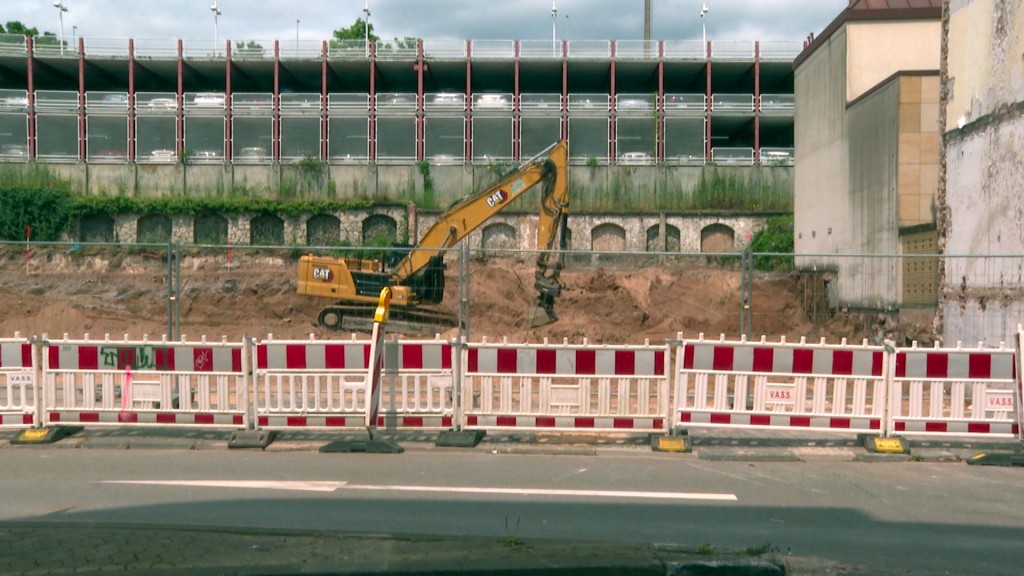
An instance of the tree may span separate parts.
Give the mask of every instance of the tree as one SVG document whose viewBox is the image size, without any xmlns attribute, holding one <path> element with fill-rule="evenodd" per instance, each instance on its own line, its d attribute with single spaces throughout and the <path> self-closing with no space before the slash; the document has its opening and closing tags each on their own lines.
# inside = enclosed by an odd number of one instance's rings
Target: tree
<svg viewBox="0 0 1024 576">
<path fill-rule="evenodd" d="M 236 54 L 240 56 L 259 58 L 264 56 L 266 51 L 262 45 L 255 41 L 251 40 L 247 42 L 241 41 L 236 41 Z"/>
<path fill-rule="evenodd" d="M 38 36 L 39 32 L 37 28 L 28 28 L 19 21 L 6 21 L 6 28 L 4 25 L 0 25 L 0 33 L 15 34 L 20 34 L 30 36 Z"/>
<path fill-rule="evenodd" d="M 333 31 L 333 35 L 332 44 L 343 45 L 347 43 L 346 41 L 355 40 L 363 41 L 368 37 L 370 41 L 375 42 L 379 41 L 379 37 L 374 33 L 374 28 L 372 23 L 368 24 L 363 18 L 358 18 L 353 25 L 347 28 L 340 28 Z"/>
</svg>

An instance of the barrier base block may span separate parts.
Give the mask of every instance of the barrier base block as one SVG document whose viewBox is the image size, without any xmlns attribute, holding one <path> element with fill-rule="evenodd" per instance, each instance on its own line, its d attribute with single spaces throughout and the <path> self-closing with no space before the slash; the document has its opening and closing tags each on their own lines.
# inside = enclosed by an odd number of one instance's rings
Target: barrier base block
<svg viewBox="0 0 1024 576">
<path fill-rule="evenodd" d="M 486 435 L 486 430 L 448 430 L 440 433 L 435 443 L 435 447 L 449 447 L 472 448 L 476 447 Z"/>
<path fill-rule="evenodd" d="M 1001 466 L 1024 466 L 1024 454 L 1016 453 L 980 453 L 967 460 L 967 464 L 972 465 Z"/>
<path fill-rule="evenodd" d="M 234 431 L 228 441 L 228 449 L 256 448 L 263 449 L 273 442 L 276 437 L 276 431 L 259 430 Z"/>
<path fill-rule="evenodd" d="M 886 438 L 875 436 L 868 436 L 864 438 L 864 446 L 867 451 L 872 453 L 895 454 L 910 454 L 910 449 L 909 444 L 905 439 L 896 437 Z"/>
<path fill-rule="evenodd" d="M 358 440 L 354 439 L 347 439 L 332 442 L 319 448 L 319 453 L 376 453 L 399 454 L 404 452 L 404 448 L 392 441 L 375 439 Z"/>
<path fill-rule="evenodd" d="M 21 431 L 18 436 L 11 440 L 11 444 L 50 444 L 58 441 L 83 429 L 83 427 L 77 426 L 57 426 L 55 427 L 34 428 Z"/>
<path fill-rule="evenodd" d="M 652 434 L 650 438 L 651 451 L 685 453 L 692 453 L 692 447 L 688 435 L 672 435 Z"/>
</svg>

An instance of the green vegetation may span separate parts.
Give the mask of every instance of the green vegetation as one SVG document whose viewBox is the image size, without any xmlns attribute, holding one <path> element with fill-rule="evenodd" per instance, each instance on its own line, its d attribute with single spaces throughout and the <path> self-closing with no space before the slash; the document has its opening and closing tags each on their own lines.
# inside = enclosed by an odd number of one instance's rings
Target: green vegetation
<svg viewBox="0 0 1024 576">
<path fill-rule="evenodd" d="M 435 195 L 434 183 L 430 173 L 430 164 L 426 160 L 417 162 L 417 167 L 422 177 L 423 185 L 423 192 L 421 196 L 415 200 L 420 207 L 427 208 L 437 208 L 437 201 Z"/>
<path fill-rule="evenodd" d="M 31 239 L 41 241 L 56 241 L 72 222 L 72 201 L 68 192 L 43 188 L 20 188 L 0 191 L 0 238 L 7 240 L 24 240 L 26 236 L 26 227 L 31 225 Z"/>
<path fill-rule="evenodd" d="M 794 222 L 793 215 L 789 214 L 771 218 L 764 229 L 755 234 L 751 241 L 750 250 L 755 253 L 772 254 L 767 256 L 758 256 L 753 265 L 759 270 L 785 272 L 791 271 L 793 267 L 794 237 L 793 239 Z"/>
<path fill-rule="evenodd" d="M 735 173 L 720 173 L 716 170 L 704 169 L 701 174 L 700 180 L 689 196 L 683 198 L 679 208 L 685 210 L 730 210 L 753 211 L 785 211 L 792 210 L 792 192 L 772 184 L 763 185 L 759 182 L 747 182 Z"/>
</svg>

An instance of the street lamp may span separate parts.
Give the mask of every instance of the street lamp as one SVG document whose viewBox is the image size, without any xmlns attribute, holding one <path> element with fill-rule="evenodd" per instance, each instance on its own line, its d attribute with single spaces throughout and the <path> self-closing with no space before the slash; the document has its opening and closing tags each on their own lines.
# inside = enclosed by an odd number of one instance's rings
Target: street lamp
<svg viewBox="0 0 1024 576">
<path fill-rule="evenodd" d="M 702 29 L 702 48 L 706 56 L 707 50 L 706 27 L 706 16 L 709 10 L 706 3 L 702 5 L 701 13 L 700 13 Z"/>
<path fill-rule="evenodd" d="M 557 51 L 556 31 L 556 27 L 557 9 L 555 0 L 553 0 L 552 5 L 551 13 L 552 21 L 552 45 L 553 51 Z"/>
<path fill-rule="evenodd" d="M 211 13 L 213 11 L 214 19 L 214 30 L 215 34 L 214 39 L 214 55 L 218 54 L 218 18 L 221 13 L 216 1 L 210 6 Z"/>
<path fill-rule="evenodd" d="M 300 20 L 296 18 L 296 54 L 298 57 L 299 49 L 299 30 Z"/>
<path fill-rule="evenodd" d="M 369 57 L 369 41 L 368 36 L 370 12 L 368 5 L 368 0 L 365 0 L 363 11 L 365 16 L 364 23 L 364 43 L 365 53 L 366 57 Z"/>
<path fill-rule="evenodd" d="M 68 12 L 68 8 L 63 4 L 62 0 L 55 0 L 52 5 L 58 10 L 60 22 L 60 34 L 59 39 L 61 51 L 62 56 L 64 53 L 63 30 L 63 13 Z"/>
</svg>

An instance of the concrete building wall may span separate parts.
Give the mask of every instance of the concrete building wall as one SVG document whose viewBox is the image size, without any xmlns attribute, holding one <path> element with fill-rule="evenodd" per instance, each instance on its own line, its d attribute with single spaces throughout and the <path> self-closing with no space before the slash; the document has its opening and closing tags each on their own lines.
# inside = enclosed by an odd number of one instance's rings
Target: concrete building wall
<svg viewBox="0 0 1024 576">
<path fill-rule="evenodd" d="M 893 78 L 854 104 L 848 110 L 850 177 L 846 210 L 834 212 L 834 218 L 846 220 L 852 235 L 847 246 L 839 249 L 839 253 L 858 254 L 895 254 L 899 252 L 897 177 L 898 171 L 900 88 L 899 78 Z M 899 300 L 899 262 L 891 258 L 837 259 L 838 273 L 837 293 L 840 305 L 885 310 L 897 308 Z"/>
<path fill-rule="evenodd" d="M 846 252 L 853 241 L 853 231 L 847 215 L 836 208 L 848 206 L 849 191 L 849 165 L 846 112 L 847 45 L 844 28 L 830 37 L 796 69 L 794 74 L 796 103 L 794 132 L 797 161 L 794 170 L 795 253 L 800 254 L 825 254 Z M 798 258 L 798 266 L 825 265 L 827 261 L 814 257 Z"/>
<path fill-rule="evenodd" d="M 933 21 L 855 21 L 847 24 L 848 52 L 848 66 L 847 101 L 854 101 L 897 72 L 935 70 L 940 60 L 941 22 L 937 19 Z"/>
</svg>

